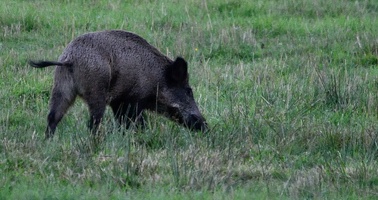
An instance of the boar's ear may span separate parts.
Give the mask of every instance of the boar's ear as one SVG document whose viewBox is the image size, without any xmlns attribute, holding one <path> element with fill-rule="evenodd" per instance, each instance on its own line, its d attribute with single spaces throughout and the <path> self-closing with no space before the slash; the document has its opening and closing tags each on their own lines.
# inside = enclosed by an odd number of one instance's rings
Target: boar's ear
<svg viewBox="0 0 378 200">
<path fill-rule="evenodd" d="M 184 83 L 188 80 L 187 63 L 183 58 L 179 57 L 177 57 L 175 61 L 170 65 L 168 67 L 166 73 L 168 80 L 172 83 L 177 84 Z"/>
</svg>

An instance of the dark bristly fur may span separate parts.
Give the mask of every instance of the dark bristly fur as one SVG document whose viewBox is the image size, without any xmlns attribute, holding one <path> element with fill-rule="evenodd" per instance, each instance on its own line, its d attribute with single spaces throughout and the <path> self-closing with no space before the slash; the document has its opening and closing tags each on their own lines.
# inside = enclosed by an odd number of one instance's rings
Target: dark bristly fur
<svg viewBox="0 0 378 200">
<path fill-rule="evenodd" d="M 85 33 L 73 40 L 66 48 L 58 61 L 30 61 L 29 64 L 34 67 L 39 68 L 55 65 L 54 85 L 52 90 L 50 102 L 50 111 L 47 118 L 46 138 L 52 137 L 58 124 L 68 109 L 75 100 L 76 96 L 80 96 L 88 104 L 90 115 L 89 127 L 94 135 L 103 116 L 106 106 L 109 105 L 119 123 L 125 123 L 128 128 L 132 122 L 143 126 L 144 122 L 142 112 L 147 109 L 164 115 L 193 130 L 206 130 L 208 125 L 196 105 L 188 78 L 187 63 L 184 59 L 179 57 L 174 61 L 164 55 L 138 35 L 128 32 L 119 30 Z"/>
</svg>

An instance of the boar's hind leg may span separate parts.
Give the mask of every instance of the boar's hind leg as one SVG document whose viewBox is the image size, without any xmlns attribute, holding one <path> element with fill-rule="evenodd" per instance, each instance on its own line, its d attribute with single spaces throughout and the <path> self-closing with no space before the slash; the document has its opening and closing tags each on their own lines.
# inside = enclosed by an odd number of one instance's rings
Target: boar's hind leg
<svg viewBox="0 0 378 200">
<path fill-rule="evenodd" d="M 76 98 L 76 94 L 72 94 L 64 93 L 59 90 L 59 87 L 55 87 L 53 90 L 51 99 L 50 100 L 50 111 L 47 118 L 48 124 L 48 125 L 45 132 L 45 139 L 51 138 L 53 136 L 58 123 L 59 123 L 68 109 L 72 104 Z"/>
<path fill-rule="evenodd" d="M 104 99 L 97 97 L 97 99 L 95 98 L 91 99 L 88 103 L 89 108 L 90 116 L 89 124 L 88 125 L 90 130 L 93 135 L 96 135 L 98 127 L 104 114 L 106 107 L 106 103 L 105 99 Z"/>
<path fill-rule="evenodd" d="M 135 105 L 128 104 L 124 103 L 112 103 L 111 106 L 113 112 L 115 117 L 120 125 L 122 124 L 126 124 L 126 128 L 130 128 L 130 125 L 135 124 L 137 127 L 144 128 L 145 124 L 145 122 L 142 113 L 143 109 L 142 108 Z"/>
</svg>

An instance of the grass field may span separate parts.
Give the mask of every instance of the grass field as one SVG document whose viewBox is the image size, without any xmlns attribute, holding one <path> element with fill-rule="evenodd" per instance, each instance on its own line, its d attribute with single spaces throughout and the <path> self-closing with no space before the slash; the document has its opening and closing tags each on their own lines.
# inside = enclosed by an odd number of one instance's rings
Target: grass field
<svg viewBox="0 0 378 200">
<path fill-rule="evenodd" d="M 0 199 L 227 199 L 377 199 L 378 193 L 378 1 L 324 0 L 251 0 L 125 1 L 90 0 L 30 1 L 0 1 Z M 160 116 L 148 112 L 148 127 L 144 130 L 127 130 L 125 136 L 117 129 L 111 111 L 107 110 L 101 129 L 102 141 L 94 146 L 87 128 L 88 112 L 85 104 L 78 99 L 59 125 L 55 137 L 49 142 L 43 142 L 51 86 L 53 81 L 53 67 L 39 70 L 27 66 L 28 59 L 56 60 L 68 43 L 80 34 L 107 29 L 122 29 L 137 33 L 170 57 L 183 56 L 188 61 L 194 95 L 211 128 L 207 134 L 191 132 Z"/>
</svg>

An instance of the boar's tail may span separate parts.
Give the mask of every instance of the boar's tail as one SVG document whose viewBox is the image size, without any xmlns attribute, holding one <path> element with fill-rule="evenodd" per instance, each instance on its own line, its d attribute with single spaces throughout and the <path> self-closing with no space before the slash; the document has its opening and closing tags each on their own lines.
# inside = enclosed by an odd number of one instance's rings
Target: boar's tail
<svg viewBox="0 0 378 200">
<path fill-rule="evenodd" d="M 72 64 L 70 63 L 63 62 L 47 61 L 34 61 L 30 60 L 29 63 L 32 67 L 38 68 L 42 68 L 54 65 L 61 66 L 72 66 Z"/>
</svg>

